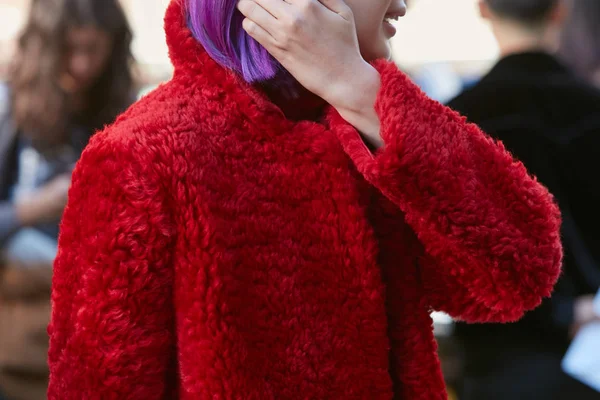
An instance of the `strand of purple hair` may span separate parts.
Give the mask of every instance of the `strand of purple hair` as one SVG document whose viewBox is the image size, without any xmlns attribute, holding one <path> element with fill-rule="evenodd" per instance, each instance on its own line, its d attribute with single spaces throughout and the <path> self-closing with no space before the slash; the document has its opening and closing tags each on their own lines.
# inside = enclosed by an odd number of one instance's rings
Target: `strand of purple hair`
<svg viewBox="0 0 600 400">
<path fill-rule="evenodd" d="M 280 64 L 257 42 L 248 35 L 242 28 L 243 17 L 236 7 L 237 0 L 186 0 L 188 26 L 194 36 L 217 63 L 240 74 L 248 83 L 256 83 L 263 82 L 273 79 L 281 69 Z"/>
</svg>

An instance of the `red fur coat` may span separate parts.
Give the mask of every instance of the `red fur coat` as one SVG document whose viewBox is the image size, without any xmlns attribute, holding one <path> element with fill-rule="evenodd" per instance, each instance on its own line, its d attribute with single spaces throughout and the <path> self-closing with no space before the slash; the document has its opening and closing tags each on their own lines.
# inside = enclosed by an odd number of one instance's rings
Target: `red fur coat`
<svg viewBox="0 0 600 400">
<path fill-rule="evenodd" d="M 372 155 L 356 131 L 331 110 L 325 123 L 289 121 L 266 97 L 214 63 L 194 40 L 185 25 L 181 5 L 175 0 L 166 14 L 166 28 L 175 77 L 136 104 L 107 129 L 96 135 L 77 166 L 63 225 L 53 284 L 49 400 L 264 399 L 445 399 L 429 313 L 433 308 L 470 322 L 514 321 L 549 295 L 560 270 L 559 214 L 549 193 L 500 146 L 454 112 L 425 97 L 391 62 L 376 63 L 383 81 L 377 104 L 385 147 Z"/>
</svg>

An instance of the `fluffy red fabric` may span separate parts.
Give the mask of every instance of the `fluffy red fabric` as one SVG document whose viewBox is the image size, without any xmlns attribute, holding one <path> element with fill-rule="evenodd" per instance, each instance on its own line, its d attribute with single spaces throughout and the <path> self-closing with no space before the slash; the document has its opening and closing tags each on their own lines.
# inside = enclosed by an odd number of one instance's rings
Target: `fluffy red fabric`
<svg viewBox="0 0 600 400">
<path fill-rule="evenodd" d="M 331 110 L 325 124 L 290 121 L 265 97 L 210 60 L 186 29 L 181 5 L 175 0 L 167 12 L 166 27 L 175 78 L 138 102 L 113 125 L 95 136 L 77 167 L 63 223 L 52 298 L 49 400 L 200 399 L 445 399 L 429 311 L 434 308 L 468 321 L 513 321 L 549 295 L 560 270 L 559 214 L 550 195 L 498 144 L 450 110 L 424 96 L 392 63 L 377 63 L 383 82 L 377 105 L 386 147 L 375 155 L 368 151 L 357 132 Z"/>
</svg>

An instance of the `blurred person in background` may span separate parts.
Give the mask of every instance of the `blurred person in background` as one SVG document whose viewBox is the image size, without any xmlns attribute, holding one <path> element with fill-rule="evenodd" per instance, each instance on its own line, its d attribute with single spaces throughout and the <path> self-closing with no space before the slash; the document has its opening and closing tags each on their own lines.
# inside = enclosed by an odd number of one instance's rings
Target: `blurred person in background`
<svg viewBox="0 0 600 400">
<path fill-rule="evenodd" d="M 600 264 L 600 219 L 597 206 L 600 202 L 600 185 L 595 171 L 599 171 L 600 145 L 600 119 L 595 112 L 580 120 L 579 134 L 569 142 L 568 152 L 564 155 L 568 156 L 568 168 L 564 168 L 561 172 L 569 173 L 565 180 L 569 190 L 577 194 L 570 198 L 579 201 L 571 205 L 572 212 L 576 217 L 580 228 L 597 265 Z M 600 89 L 600 0 L 565 0 L 568 7 L 568 12 L 564 27 L 562 31 L 558 54 L 564 62 L 572 68 L 579 78 L 586 80 Z"/>
<path fill-rule="evenodd" d="M 9 400 L 45 399 L 48 376 L 46 359 L 47 349 L 46 327 L 50 313 L 50 284 L 53 261 L 57 251 L 58 223 L 66 204 L 72 169 L 94 131 L 113 121 L 132 101 L 134 93 L 131 69 L 133 60 L 130 50 L 132 35 L 124 13 L 117 0 L 32 0 L 28 21 L 18 41 L 18 49 L 6 84 L 0 85 L 0 380 L 0 392 Z"/>
<path fill-rule="evenodd" d="M 573 68 L 574 71 L 582 77 L 589 80 L 595 85 L 600 87 L 600 1 L 596 0 L 565 0 L 569 6 L 568 16 L 561 37 L 561 41 L 559 49 L 559 54 L 566 63 Z"/>
<path fill-rule="evenodd" d="M 600 286 L 599 249 L 600 216 L 597 174 L 600 168 L 600 92 L 579 78 L 553 55 L 556 50 L 567 11 L 565 3 L 559 0 L 481 0 L 481 13 L 490 23 L 498 41 L 502 57 L 496 65 L 478 84 L 449 103 L 450 107 L 460 112 L 506 146 L 556 196 L 563 214 L 563 238 L 565 249 L 563 273 L 552 297 L 518 323 L 502 325 L 457 325 L 457 335 L 464 344 L 466 356 L 465 400 L 513 400 L 517 399 L 572 400 L 600 399 L 600 395 L 564 374 L 561 369 L 561 362 L 572 336 L 581 326 L 600 319 L 593 311 L 593 296 Z"/>
</svg>

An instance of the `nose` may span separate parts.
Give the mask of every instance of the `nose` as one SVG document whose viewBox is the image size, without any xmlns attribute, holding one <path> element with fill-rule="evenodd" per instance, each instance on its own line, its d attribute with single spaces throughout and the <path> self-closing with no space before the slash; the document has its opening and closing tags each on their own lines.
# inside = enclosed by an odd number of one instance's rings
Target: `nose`
<svg viewBox="0 0 600 400">
<path fill-rule="evenodd" d="M 402 17 L 406 15 L 407 9 L 407 5 L 405 0 L 401 0 L 400 2 L 400 6 L 401 14 Z"/>
</svg>

